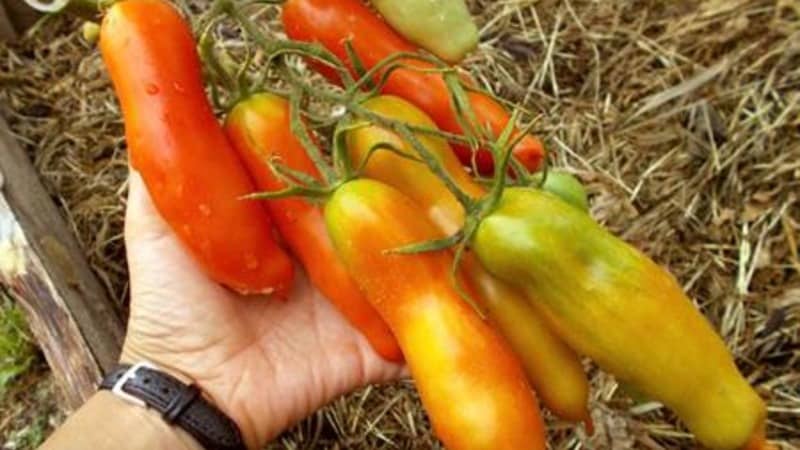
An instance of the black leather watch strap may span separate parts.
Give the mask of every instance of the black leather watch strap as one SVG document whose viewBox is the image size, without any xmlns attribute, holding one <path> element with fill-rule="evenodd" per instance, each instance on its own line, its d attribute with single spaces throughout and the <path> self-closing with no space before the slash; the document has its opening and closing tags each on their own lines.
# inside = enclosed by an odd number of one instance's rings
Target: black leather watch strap
<svg viewBox="0 0 800 450">
<path fill-rule="evenodd" d="M 237 425 L 221 411 L 205 400 L 196 386 L 185 384 L 172 376 L 147 366 L 136 366 L 133 373 L 131 365 L 121 365 L 106 376 L 100 385 L 100 389 L 113 390 L 119 381 L 125 377 L 123 384 L 117 387 L 125 398 L 143 402 L 146 406 L 158 411 L 168 423 L 179 426 L 191 435 L 207 450 L 244 450 L 245 446 Z"/>
</svg>

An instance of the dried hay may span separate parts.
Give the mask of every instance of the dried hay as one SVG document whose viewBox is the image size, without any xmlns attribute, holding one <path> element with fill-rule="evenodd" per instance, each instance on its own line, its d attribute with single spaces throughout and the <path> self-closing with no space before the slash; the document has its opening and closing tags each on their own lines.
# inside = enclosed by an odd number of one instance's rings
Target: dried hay
<svg viewBox="0 0 800 450">
<path fill-rule="evenodd" d="M 769 436 L 787 448 L 800 445 L 800 201 L 800 7 L 794 0 L 720 0 L 665 2 L 653 0 L 595 2 L 586 0 L 501 1 L 477 0 L 470 2 L 482 28 L 481 50 L 467 60 L 470 70 L 491 90 L 533 111 L 557 164 L 576 172 L 590 187 L 594 217 L 671 269 L 729 344 L 742 371 L 769 403 Z M 76 23 L 57 18 L 38 34 L 10 47 L 0 47 L 0 96 L 5 114 L 83 244 L 92 265 L 122 308 L 127 291 L 121 230 L 126 170 L 122 124 L 97 52 L 80 39 Z M 335 402 L 280 438 L 274 448 L 438 448 L 408 381 L 389 386 L 368 388 Z M 592 409 L 599 431 L 588 439 L 580 428 L 549 419 L 551 448 L 692 448 L 695 444 L 673 415 L 657 403 L 632 400 L 612 378 L 590 367 L 594 387 Z"/>
</svg>

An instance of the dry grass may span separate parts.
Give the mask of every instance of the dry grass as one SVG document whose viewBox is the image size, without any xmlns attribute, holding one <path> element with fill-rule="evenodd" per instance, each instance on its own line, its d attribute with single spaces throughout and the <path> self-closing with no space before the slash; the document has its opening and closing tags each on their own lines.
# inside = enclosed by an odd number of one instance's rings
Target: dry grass
<svg viewBox="0 0 800 450">
<path fill-rule="evenodd" d="M 467 65 L 487 87 L 535 112 L 557 165 L 573 169 L 591 188 L 594 217 L 662 263 L 677 276 L 735 353 L 740 369 L 769 403 L 769 436 L 787 448 L 800 445 L 800 199 L 800 8 L 796 1 L 708 0 L 701 2 L 555 0 L 551 1 L 473 0 L 472 5 L 482 27 L 482 46 Z M 0 48 L 0 95 L 5 113 L 81 240 L 93 266 L 122 307 L 127 293 L 123 248 L 120 234 L 124 201 L 125 155 L 119 114 L 96 51 L 81 41 L 74 23 L 59 19 L 47 25 L 43 32 L 12 47 Z M 366 390 L 337 401 L 290 432 L 274 445 L 278 448 L 436 448 L 417 399 L 407 382 Z M 634 403 L 610 377 L 592 368 L 594 390 L 592 408 L 599 432 L 588 439 L 580 429 L 550 420 L 551 448 L 691 448 L 695 445 L 670 412 L 656 403 Z"/>
</svg>

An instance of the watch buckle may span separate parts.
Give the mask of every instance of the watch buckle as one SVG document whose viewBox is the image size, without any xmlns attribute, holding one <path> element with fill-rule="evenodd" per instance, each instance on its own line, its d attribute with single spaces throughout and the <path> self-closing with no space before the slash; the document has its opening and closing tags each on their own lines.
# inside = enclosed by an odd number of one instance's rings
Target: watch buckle
<svg viewBox="0 0 800 450">
<path fill-rule="evenodd" d="M 128 393 L 123 390 L 124 385 L 129 381 L 137 377 L 137 373 L 140 369 L 145 368 L 152 370 L 159 370 L 154 364 L 144 361 L 132 365 L 120 378 L 118 379 L 111 390 L 112 394 L 130 403 L 146 408 L 147 404 L 142 400 Z"/>
</svg>

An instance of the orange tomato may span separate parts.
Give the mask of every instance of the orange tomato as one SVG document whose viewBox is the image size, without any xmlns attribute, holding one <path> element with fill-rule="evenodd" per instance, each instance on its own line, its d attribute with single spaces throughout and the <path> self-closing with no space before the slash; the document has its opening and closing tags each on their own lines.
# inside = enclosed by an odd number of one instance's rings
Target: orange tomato
<svg viewBox="0 0 800 450">
<path fill-rule="evenodd" d="M 592 428 L 587 405 L 589 390 L 588 380 L 578 355 L 554 333 L 524 294 L 489 274 L 472 254 L 467 254 L 463 261 L 463 268 L 478 294 L 476 298 L 487 311 L 492 320 L 521 359 L 530 380 L 543 404 L 560 417 L 568 420 L 585 422 L 588 429 Z M 378 151 L 371 156 L 362 175 L 388 184 L 403 192 L 415 201 L 444 235 L 450 235 L 458 231 L 464 224 L 464 209 L 439 179 L 421 163 L 387 151 Z M 356 167 L 366 158 L 370 148 L 381 142 L 388 143 L 410 155 L 417 155 L 413 147 L 392 132 L 376 126 L 355 127 L 346 136 L 347 151 Z M 477 198 L 485 194 L 484 188 L 476 183 L 463 169 L 444 140 L 419 134 L 418 139 L 430 152 L 434 153 L 458 186 L 470 196 Z M 363 105 L 374 113 L 410 124 L 429 127 L 435 126 L 423 112 L 405 100 L 390 96 L 379 96 L 366 101 Z"/>
<path fill-rule="evenodd" d="M 361 331 L 378 353 L 387 360 L 399 362 L 404 359 L 397 343 L 388 327 L 364 296 L 335 253 L 326 229 L 321 209 L 307 200 L 298 198 L 287 198 L 278 200 L 267 200 L 265 204 L 277 228 L 294 255 L 300 260 L 314 285 L 332 302 L 354 327 Z M 271 158 L 275 158 L 287 166 L 319 179 L 318 172 L 302 145 L 292 133 L 290 127 L 289 104 L 284 98 L 261 92 L 239 102 L 231 111 L 225 123 L 225 131 L 260 189 L 264 191 L 277 191 L 286 187 L 285 183 L 277 178 L 267 163 Z"/>
<path fill-rule="evenodd" d="M 205 94 L 199 59 L 190 27 L 173 7 L 161 0 L 127 0 L 115 4 L 108 11 L 101 27 L 100 49 L 122 109 L 131 165 L 140 172 L 159 212 L 212 278 L 242 293 L 277 293 L 283 297 L 292 284 L 293 266 L 289 257 L 274 241 L 269 217 L 261 204 L 239 199 L 256 189 L 219 125 Z"/>
<path fill-rule="evenodd" d="M 288 0 L 283 7 L 282 18 L 287 35 L 294 40 L 320 43 L 344 61 L 348 61 L 345 43 L 348 39 L 367 70 L 389 57 L 400 52 L 417 52 L 417 48 L 399 35 L 360 0 Z M 442 130 L 461 134 L 462 130 L 451 104 L 449 92 L 443 76 L 439 73 L 424 73 L 417 70 L 402 68 L 391 73 L 381 92 L 404 98 L 428 113 Z M 504 107 L 486 94 L 471 91 L 468 95 L 479 126 L 487 126 L 495 136 L 499 136 L 510 120 L 510 115 Z M 514 157 L 530 170 L 535 170 L 541 163 L 545 153 L 542 144 L 535 136 L 526 135 L 513 150 Z M 484 174 L 492 174 L 494 162 L 490 152 L 481 149 L 475 156 L 477 169 Z M 473 152 L 468 146 L 454 146 L 462 165 L 471 166 Z M 417 60 L 403 60 L 404 64 L 421 69 L 435 69 L 433 64 Z M 330 79 L 337 81 L 335 73 L 328 67 L 319 70 Z"/>
<path fill-rule="evenodd" d="M 441 233 L 413 201 L 392 187 L 370 180 L 358 180 L 347 183 L 336 190 L 325 207 L 326 223 L 335 247 L 349 270 L 397 337 L 437 435 L 449 450 L 520 450 L 545 448 L 545 434 L 536 399 L 515 356 L 503 340 L 456 292 L 450 281 L 449 271 L 453 260 L 449 251 L 411 255 L 394 254 L 389 251 L 404 245 L 440 237 Z"/>
</svg>

